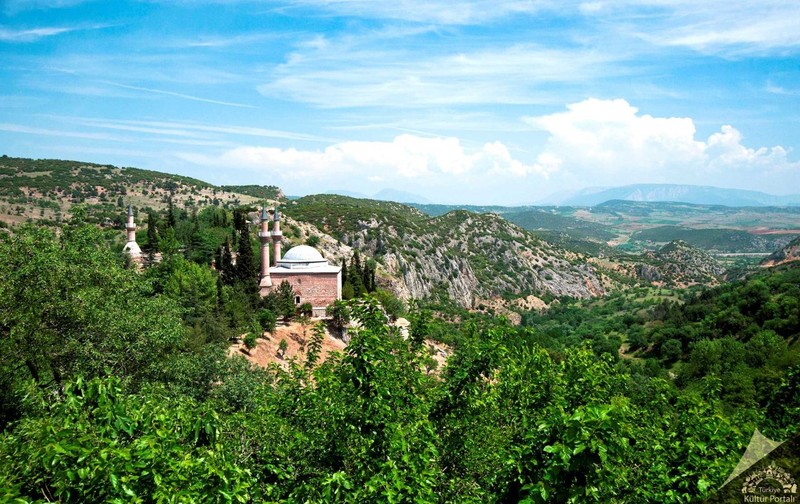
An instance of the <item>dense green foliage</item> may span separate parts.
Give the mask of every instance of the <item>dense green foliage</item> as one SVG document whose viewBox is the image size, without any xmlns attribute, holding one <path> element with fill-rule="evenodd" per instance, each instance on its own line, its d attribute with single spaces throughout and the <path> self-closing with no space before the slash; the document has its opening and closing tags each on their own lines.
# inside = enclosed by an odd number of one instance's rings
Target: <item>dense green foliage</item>
<svg viewBox="0 0 800 504">
<path fill-rule="evenodd" d="M 587 303 L 561 298 L 547 314 L 527 313 L 522 326 L 458 307 L 442 285 L 409 309 L 409 338 L 388 323 L 387 300 L 369 295 L 330 307 L 335 328 L 357 319 L 345 352 L 321 359 L 323 327 L 313 326 L 304 360 L 285 358 L 286 341 L 278 348 L 283 366 L 259 369 L 226 354 L 227 339 L 247 333 L 246 346 L 254 345 L 253 335 L 276 325 L 279 297 L 294 298 L 290 285 L 263 303 L 249 295 L 253 273 L 232 267 L 220 254 L 217 271 L 210 269 L 201 241 L 188 238 L 206 235 L 215 248 L 247 254 L 258 250 L 240 217 L 210 208 L 194 215 L 180 213 L 156 219 L 161 260 L 137 273 L 107 244 L 98 228 L 74 222 L 58 234 L 26 226 L 0 238 L 0 422 L 0 500 L 15 502 L 558 502 L 587 503 L 694 502 L 711 495 L 733 469 L 755 427 L 777 440 L 795 433 L 800 417 L 800 366 L 797 359 L 800 268 L 783 267 L 713 290 L 676 291 L 639 289 Z M 430 339 L 448 342 L 453 352 L 442 369 L 431 363 Z"/>
<path fill-rule="evenodd" d="M 377 304 L 367 301 L 351 306 L 363 327 L 353 335 L 345 355 L 317 366 L 292 362 L 289 370 L 252 375 L 248 400 L 235 406 L 220 395 L 201 402 L 184 397 L 172 398 L 156 387 L 131 395 L 113 378 L 67 384 L 57 401 L 40 413 L 28 415 L 0 440 L 1 476 L 7 497 L 58 498 L 68 501 L 103 500 L 160 500 L 330 502 L 611 502 L 687 502 L 709 493 L 732 468 L 747 436 L 709 402 L 697 397 L 676 398 L 662 379 L 649 379 L 644 393 L 629 375 L 581 347 L 551 355 L 529 339 L 532 333 L 501 324 L 464 342 L 440 377 L 424 372 L 420 347 L 387 328 Z"/>
<path fill-rule="evenodd" d="M 0 333 L 0 366 L 2 370 L 4 405 L 2 416 L 6 419 L 14 418 L 15 394 L 29 382 L 44 389 L 57 388 L 77 376 L 126 375 L 131 382 L 146 380 L 160 373 L 165 358 L 178 350 L 183 341 L 178 308 L 166 299 L 153 295 L 153 285 L 144 278 L 129 274 L 123 267 L 123 258 L 104 246 L 101 233 L 91 226 L 65 228 L 59 238 L 44 228 L 26 228 L 0 241 Z"/>
<path fill-rule="evenodd" d="M 616 237 L 615 233 L 607 226 L 569 216 L 562 215 L 554 211 L 546 211 L 541 208 L 521 211 L 504 213 L 503 216 L 510 221 L 528 230 L 551 230 L 567 234 L 574 239 L 586 239 L 598 242 L 605 242 Z"/>
<path fill-rule="evenodd" d="M 625 349 L 625 360 L 633 371 L 655 376 L 674 375 L 676 385 L 687 391 L 698 391 L 710 386 L 716 389 L 727 411 L 751 411 L 756 416 L 763 416 L 766 408 L 776 408 L 775 395 L 790 369 L 800 362 L 800 267 L 788 265 L 757 274 L 744 281 L 733 282 L 711 290 L 678 291 L 639 289 L 586 304 L 567 302 L 555 307 L 547 314 L 529 313 L 524 319 L 524 324 L 538 328 L 542 343 L 557 349 L 589 343 L 598 355 L 606 354 L 616 359 L 618 349 Z M 778 414 L 771 419 L 773 427 L 784 428 L 789 426 Z"/>
</svg>

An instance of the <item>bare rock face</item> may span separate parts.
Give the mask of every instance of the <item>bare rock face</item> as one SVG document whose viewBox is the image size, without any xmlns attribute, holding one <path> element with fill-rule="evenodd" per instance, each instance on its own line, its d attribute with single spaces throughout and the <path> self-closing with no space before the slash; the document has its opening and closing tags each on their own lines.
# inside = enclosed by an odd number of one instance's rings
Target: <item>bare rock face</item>
<svg viewBox="0 0 800 504">
<path fill-rule="evenodd" d="M 454 211 L 439 217 L 431 218 L 413 209 L 396 204 L 339 198 L 324 200 L 335 208 L 320 205 L 320 200 L 300 200 L 297 204 L 301 212 L 315 220 L 315 225 L 351 247 L 377 259 L 380 265 L 378 283 L 403 299 L 418 298 L 444 293 L 463 307 L 474 307 L 477 298 L 490 299 L 501 294 L 526 296 L 531 294 L 585 298 L 603 295 L 609 283 L 582 255 L 564 250 L 541 240 L 497 215 Z"/>
<path fill-rule="evenodd" d="M 717 285 L 724 277 L 726 270 L 719 262 L 703 250 L 693 247 L 682 241 L 676 240 L 665 245 L 657 251 L 644 254 L 643 259 L 650 262 L 637 265 L 637 272 L 641 278 L 651 283 L 683 286 L 700 284 L 707 285 Z"/>
<path fill-rule="evenodd" d="M 523 310 L 534 310 L 541 311 L 547 309 L 548 305 L 541 299 L 533 295 L 529 295 L 529 296 L 515 300 L 514 305 Z"/>
<path fill-rule="evenodd" d="M 798 236 L 781 249 L 775 252 L 760 262 L 761 266 L 769 267 L 778 265 L 793 261 L 800 260 L 800 236 Z"/>
<path fill-rule="evenodd" d="M 649 282 L 658 282 L 662 280 L 662 275 L 658 267 L 648 264 L 641 264 L 637 266 L 637 273 L 640 277 Z"/>
</svg>

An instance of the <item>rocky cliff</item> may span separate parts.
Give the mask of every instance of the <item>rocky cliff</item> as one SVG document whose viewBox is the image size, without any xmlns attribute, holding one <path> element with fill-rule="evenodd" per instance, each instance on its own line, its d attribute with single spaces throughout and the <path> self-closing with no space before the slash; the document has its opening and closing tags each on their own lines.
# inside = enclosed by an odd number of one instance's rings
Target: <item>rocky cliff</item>
<svg viewBox="0 0 800 504">
<path fill-rule="evenodd" d="M 707 253 L 682 241 L 678 240 L 667 244 L 655 252 L 648 252 L 642 255 L 642 262 L 637 265 L 637 274 L 648 282 L 661 285 L 684 286 L 701 284 L 706 285 L 717 285 L 724 277 L 726 270 L 719 262 Z"/>
<path fill-rule="evenodd" d="M 476 299 L 500 295 L 513 296 L 566 296 L 583 298 L 604 294 L 611 281 L 588 263 L 585 256 L 559 248 L 538 238 L 496 215 L 457 211 L 431 218 L 412 208 L 400 204 L 326 195 L 301 198 L 286 205 L 285 212 L 298 221 L 310 223 L 349 246 L 360 250 L 378 259 L 385 273 L 384 282 L 402 297 L 424 298 L 439 288 L 463 306 L 472 306 Z"/>
<path fill-rule="evenodd" d="M 791 241 L 784 247 L 762 260 L 760 264 L 765 267 L 769 267 L 778 265 L 793 261 L 800 260 L 800 235 Z"/>
</svg>

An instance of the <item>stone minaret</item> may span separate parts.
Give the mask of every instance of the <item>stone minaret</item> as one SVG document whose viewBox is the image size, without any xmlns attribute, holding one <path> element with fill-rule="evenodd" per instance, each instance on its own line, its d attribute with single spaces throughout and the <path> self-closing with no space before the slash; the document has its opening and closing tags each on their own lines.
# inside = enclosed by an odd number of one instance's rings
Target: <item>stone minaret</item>
<svg viewBox="0 0 800 504">
<path fill-rule="evenodd" d="M 263 206 L 260 218 L 261 229 L 258 235 L 261 242 L 261 255 L 260 288 L 260 294 L 265 297 L 272 285 L 269 269 L 269 243 L 271 235 L 269 231 L 269 217 L 265 206 L 264 208 Z"/>
<path fill-rule="evenodd" d="M 136 225 L 134 221 L 134 216 L 131 204 L 128 208 L 126 229 L 127 233 L 127 241 L 128 243 L 136 241 L 136 237 L 135 233 L 136 229 Z"/>
<path fill-rule="evenodd" d="M 274 216 L 272 236 L 273 243 L 274 259 L 274 263 L 276 267 L 278 262 L 281 258 L 281 253 L 282 233 L 280 229 L 280 219 L 278 207 L 276 206 L 274 210 Z"/>
<path fill-rule="evenodd" d="M 126 228 L 127 238 L 127 242 L 123 249 L 135 261 L 140 260 L 142 254 L 141 250 L 136 241 L 136 227 L 132 207 L 130 204 L 128 210 Z"/>
</svg>

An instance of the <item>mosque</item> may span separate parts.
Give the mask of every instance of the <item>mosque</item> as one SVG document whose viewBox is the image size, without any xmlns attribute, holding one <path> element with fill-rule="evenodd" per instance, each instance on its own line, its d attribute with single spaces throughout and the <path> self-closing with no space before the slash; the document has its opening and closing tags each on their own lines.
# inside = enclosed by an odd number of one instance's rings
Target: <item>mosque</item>
<svg viewBox="0 0 800 504">
<path fill-rule="evenodd" d="M 276 289 L 283 281 L 288 281 L 295 293 L 295 304 L 299 306 L 305 303 L 310 303 L 312 307 L 312 316 L 323 317 L 327 306 L 340 299 L 342 294 L 342 278 L 340 266 L 331 265 L 315 248 L 305 245 L 294 246 L 285 255 L 281 257 L 282 234 L 280 227 L 280 215 L 276 206 L 273 216 L 273 231 L 269 231 L 269 217 L 266 208 L 262 208 L 260 219 L 261 230 L 259 236 L 262 245 L 260 280 L 260 293 L 262 297 L 267 295 L 272 289 Z M 269 266 L 269 241 L 273 243 L 273 267 Z"/>
<path fill-rule="evenodd" d="M 269 231 L 269 216 L 266 208 L 262 208 L 260 219 L 261 260 L 259 290 L 263 298 L 284 281 L 289 282 L 295 293 L 295 304 L 299 306 L 309 302 L 312 307 L 312 316 L 323 317 L 327 306 L 342 297 L 342 274 L 340 266 L 331 265 L 315 248 L 305 245 L 294 246 L 282 257 L 281 252 L 283 236 L 280 227 L 280 216 L 277 206 L 274 210 L 273 229 Z M 136 241 L 136 226 L 132 209 L 129 204 L 126 228 L 127 242 L 123 249 L 136 263 L 142 260 L 142 252 Z M 270 268 L 269 245 L 271 241 L 273 249 L 273 264 Z"/>
</svg>

